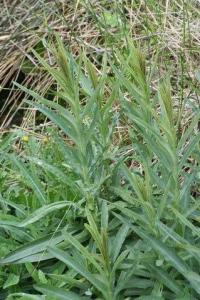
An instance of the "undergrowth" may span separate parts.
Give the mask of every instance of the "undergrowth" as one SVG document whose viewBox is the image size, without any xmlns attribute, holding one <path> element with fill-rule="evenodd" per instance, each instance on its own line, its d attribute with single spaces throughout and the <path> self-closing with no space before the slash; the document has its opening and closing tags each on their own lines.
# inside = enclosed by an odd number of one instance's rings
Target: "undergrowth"
<svg viewBox="0 0 200 300">
<path fill-rule="evenodd" d="M 24 0 L 20 1 L 2 1 L 0 15 L 0 239 L 0 299 L 40 300 L 81 299 L 129 300 L 133 299 L 144 300 L 200 300 L 199 205 L 200 186 L 199 79 L 199 0 L 154 1 L 103 1 L 64 1 Z"/>
<path fill-rule="evenodd" d="M 1 140 L 0 162 L 2 171 L 0 176 L 1 184 L 0 204 L 1 208 L 0 234 L 0 266 L 0 299 L 104 299 L 108 300 L 133 299 L 199 299 L 200 291 L 199 265 L 200 261 L 199 246 L 199 183 L 200 179 L 199 160 L 200 135 L 198 131 L 199 111 L 195 109 L 185 131 L 180 132 L 180 111 L 174 108 L 171 85 L 168 76 L 157 84 L 156 89 L 152 87 L 152 77 L 154 73 L 146 64 L 141 50 L 128 40 L 124 51 L 113 50 L 112 54 L 103 54 L 101 67 L 97 70 L 83 50 L 76 59 L 65 47 L 58 36 L 54 45 L 48 43 L 48 48 L 58 67 L 52 66 L 33 49 L 33 55 L 42 69 L 46 71 L 56 87 L 53 91 L 53 101 L 46 98 L 35 91 L 17 83 L 14 84 L 28 95 L 27 106 L 30 110 L 36 110 L 46 117 L 50 125 L 44 129 L 41 136 L 39 131 L 33 131 L 28 135 L 21 129 L 16 130 Z"/>
</svg>

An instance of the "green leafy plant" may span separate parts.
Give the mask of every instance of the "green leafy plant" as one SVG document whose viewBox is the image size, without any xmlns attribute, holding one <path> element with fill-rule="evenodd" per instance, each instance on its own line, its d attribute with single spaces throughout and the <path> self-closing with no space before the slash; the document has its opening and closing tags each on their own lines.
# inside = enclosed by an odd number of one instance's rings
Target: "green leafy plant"
<svg viewBox="0 0 200 300">
<path fill-rule="evenodd" d="M 45 296 L 49 299 L 104 299 L 108 300 L 137 299 L 198 299 L 200 293 L 199 284 L 199 200 L 198 196 L 199 174 L 199 132 L 195 131 L 199 118 L 199 112 L 194 116 L 187 129 L 180 136 L 179 126 L 173 105 L 173 101 L 169 79 L 162 81 L 155 92 L 151 90 L 152 73 L 148 71 L 141 51 L 130 43 L 124 53 L 116 50 L 113 57 L 104 56 L 100 71 L 83 53 L 76 60 L 66 49 L 58 36 L 56 46 L 49 46 L 49 50 L 56 60 L 55 66 L 51 66 L 33 50 L 35 56 L 40 64 L 50 75 L 56 86 L 52 101 L 21 85 L 15 84 L 32 98 L 25 103 L 30 107 L 36 109 L 47 117 L 51 125 L 45 133 L 49 137 L 44 144 L 33 132 L 28 139 L 22 139 L 23 133 L 18 130 L 14 138 L 8 138 L 2 145 L 0 158 L 4 164 L 7 179 L 3 178 L 3 187 L 0 201 L 3 213 L 0 224 L 1 238 L 4 243 L 11 240 L 14 245 L 7 253 L 4 249 L 0 263 L 4 271 L 0 297 L 10 299 L 17 297 L 35 299 Z M 7 144 L 12 144 L 15 148 L 4 153 Z M 126 128 L 123 136 L 119 134 L 120 127 Z M 22 149 L 17 153 L 20 142 Z M 6 270 L 9 274 L 5 280 Z"/>
</svg>

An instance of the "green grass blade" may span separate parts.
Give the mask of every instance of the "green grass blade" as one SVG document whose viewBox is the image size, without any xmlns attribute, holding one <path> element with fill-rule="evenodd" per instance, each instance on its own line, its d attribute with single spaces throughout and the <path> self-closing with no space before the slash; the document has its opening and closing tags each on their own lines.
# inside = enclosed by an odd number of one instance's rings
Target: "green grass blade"
<svg viewBox="0 0 200 300">
<path fill-rule="evenodd" d="M 32 188 L 33 191 L 37 197 L 41 205 L 48 202 L 44 191 L 38 179 L 30 173 L 22 162 L 14 155 L 8 155 L 9 159 L 15 164 L 20 171 L 20 172 L 25 179 L 28 186 Z"/>
<path fill-rule="evenodd" d="M 68 206 L 70 207 L 74 203 L 67 201 L 61 201 L 59 202 L 55 202 L 51 204 L 47 205 L 44 205 L 40 208 L 36 210 L 29 216 L 23 221 L 17 225 L 20 227 L 26 227 L 26 226 L 34 223 L 43 218 L 50 213 Z"/>
<path fill-rule="evenodd" d="M 153 273 L 157 280 L 161 282 L 173 292 L 176 294 L 179 294 L 181 291 L 181 286 L 179 286 L 176 282 L 176 280 L 171 277 L 170 276 L 167 272 L 160 267 L 157 267 L 153 265 L 149 265 L 150 269 Z"/>
<path fill-rule="evenodd" d="M 123 224 L 117 233 L 117 234 L 113 242 L 112 247 L 113 250 L 112 257 L 114 263 L 115 261 L 118 257 L 123 244 L 125 240 L 129 230 L 129 225 L 125 224 Z"/>
<path fill-rule="evenodd" d="M 47 296 L 51 296 L 56 298 L 54 299 L 65 300 L 87 300 L 90 299 L 82 296 L 80 296 L 72 292 L 65 290 L 61 288 L 59 288 L 53 287 L 49 285 L 38 284 L 33 287 L 38 291 L 42 293 Z"/>
<path fill-rule="evenodd" d="M 13 251 L 5 257 L 2 259 L 0 259 L 0 265 L 11 264 L 16 262 L 21 259 L 25 258 L 29 256 L 37 253 L 41 253 L 42 256 L 42 254 L 41 252 L 47 249 L 48 246 L 52 245 L 52 246 L 57 244 L 63 241 L 64 239 L 61 233 L 58 233 L 53 236 L 52 235 L 52 234 L 40 239 L 38 239 L 30 243 L 23 245 L 25 246 L 20 247 L 14 251 Z"/>
<path fill-rule="evenodd" d="M 59 260 L 63 262 L 69 267 L 73 269 L 85 278 L 97 288 L 103 295 L 105 292 L 106 287 L 104 286 L 102 282 L 95 278 L 95 276 L 91 273 L 82 265 L 67 253 L 57 248 L 49 247 L 48 246 L 48 250 L 50 254 L 51 254 Z"/>
<path fill-rule="evenodd" d="M 198 274 L 191 271 L 189 266 L 176 254 L 174 250 L 171 249 L 162 242 L 161 241 L 156 239 L 152 236 L 148 234 L 147 234 L 142 230 L 136 227 L 137 226 L 132 226 L 133 230 L 143 239 L 147 241 L 149 245 L 151 245 L 154 250 L 155 250 L 164 257 L 166 261 L 170 262 L 173 267 L 186 278 L 197 293 L 200 294 L 200 277 Z"/>
<path fill-rule="evenodd" d="M 94 258 L 92 254 L 83 246 L 82 246 L 80 242 L 70 234 L 65 231 L 63 231 L 63 235 L 67 242 L 68 242 L 82 254 L 96 269 L 103 275 L 101 267 Z"/>
</svg>

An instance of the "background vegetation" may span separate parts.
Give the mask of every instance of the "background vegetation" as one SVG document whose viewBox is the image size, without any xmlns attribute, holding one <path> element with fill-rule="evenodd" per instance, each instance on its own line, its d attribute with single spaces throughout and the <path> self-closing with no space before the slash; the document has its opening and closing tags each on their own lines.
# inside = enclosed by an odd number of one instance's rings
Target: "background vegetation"
<svg viewBox="0 0 200 300">
<path fill-rule="evenodd" d="M 200 299 L 199 208 L 200 157 L 199 110 L 199 1 L 34 1 L 21 1 L 3 1 L 1 12 L 0 34 L 0 99 L 1 103 L 0 178 L 0 299 L 104 299 L 108 300 L 133 299 Z"/>
</svg>

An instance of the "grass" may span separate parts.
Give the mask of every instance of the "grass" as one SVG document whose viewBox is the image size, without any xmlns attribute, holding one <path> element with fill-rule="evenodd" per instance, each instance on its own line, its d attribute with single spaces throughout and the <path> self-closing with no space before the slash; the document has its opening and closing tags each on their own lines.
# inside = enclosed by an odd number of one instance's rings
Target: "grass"
<svg viewBox="0 0 200 300">
<path fill-rule="evenodd" d="M 153 83 L 158 81 L 162 77 L 169 72 L 172 78 L 172 84 L 176 93 L 176 100 L 180 102 L 176 105 L 183 111 L 183 102 L 187 97 L 192 103 L 197 101 L 197 84 L 194 77 L 199 68 L 199 25 L 199 18 L 198 1 L 158 1 L 126 1 L 122 2 L 113 1 L 113 15 L 110 11 L 110 4 L 105 1 L 66 1 L 62 4 L 58 1 L 24 1 L 17 5 L 13 1 L 9 2 L 4 1 L 0 29 L 0 56 L 1 60 L 0 71 L 0 85 L 2 89 L 1 96 L 5 105 L 1 109 L 1 130 L 7 130 L 13 123 L 26 128 L 32 125 L 33 115 L 23 109 L 21 100 L 24 96 L 11 84 L 13 80 L 34 87 L 42 93 L 46 93 L 52 84 L 47 73 L 38 72 L 38 66 L 30 50 L 33 46 L 40 53 L 45 52 L 48 60 L 52 63 L 50 53 L 44 49 L 47 42 L 54 40 L 53 36 L 55 31 L 59 32 L 65 43 L 76 56 L 82 47 L 97 67 L 101 64 L 102 53 L 106 51 L 110 54 L 115 47 L 125 48 L 127 43 L 127 36 L 132 36 L 134 40 L 139 42 L 147 58 L 150 68 L 155 69 Z"/>
<path fill-rule="evenodd" d="M 31 42 L 24 46 L 22 54 L 18 52 L 19 46 L 9 54 L 8 48 L 3 45 L 4 58 L 1 69 L 2 78 L 10 59 L 19 56 L 18 69 L 26 74 L 25 81 L 14 80 L 12 88 L 14 92 L 8 95 L 7 102 L 18 93 L 23 97 L 19 105 L 24 111 L 22 124 L 8 130 L 5 119 L 16 112 L 16 106 L 4 115 L 0 145 L 1 182 L 0 197 L 0 238 L 1 242 L 0 257 L 0 299 L 104 299 L 108 300 L 153 299 L 198 299 L 200 294 L 199 255 L 199 158 L 200 135 L 199 131 L 198 76 L 196 58 L 198 54 L 198 32 L 191 18 L 198 20 L 198 3 L 176 1 L 156 2 L 152 0 L 147 2 L 137 1 L 113 2 L 112 14 L 108 1 L 78 1 L 61 4 L 54 4 L 32 1 L 33 13 L 27 23 L 19 25 L 10 38 L 10 44 L 22 34 L 25 26 Z M 4 5 L 6 25 L 27 11 L 25 0 L 18 8 L 19 14 L 15 15 L 10 5 Z M 10 66 L 11 73 L 7 77 L 9 82 L 15 68 Z M 66 24 L 71 25 L 67 36 Z M 48 28 L 48 35 L 43 33 Z M 32 24 L 38 25 L 31 29 Z"/>
</svg>

